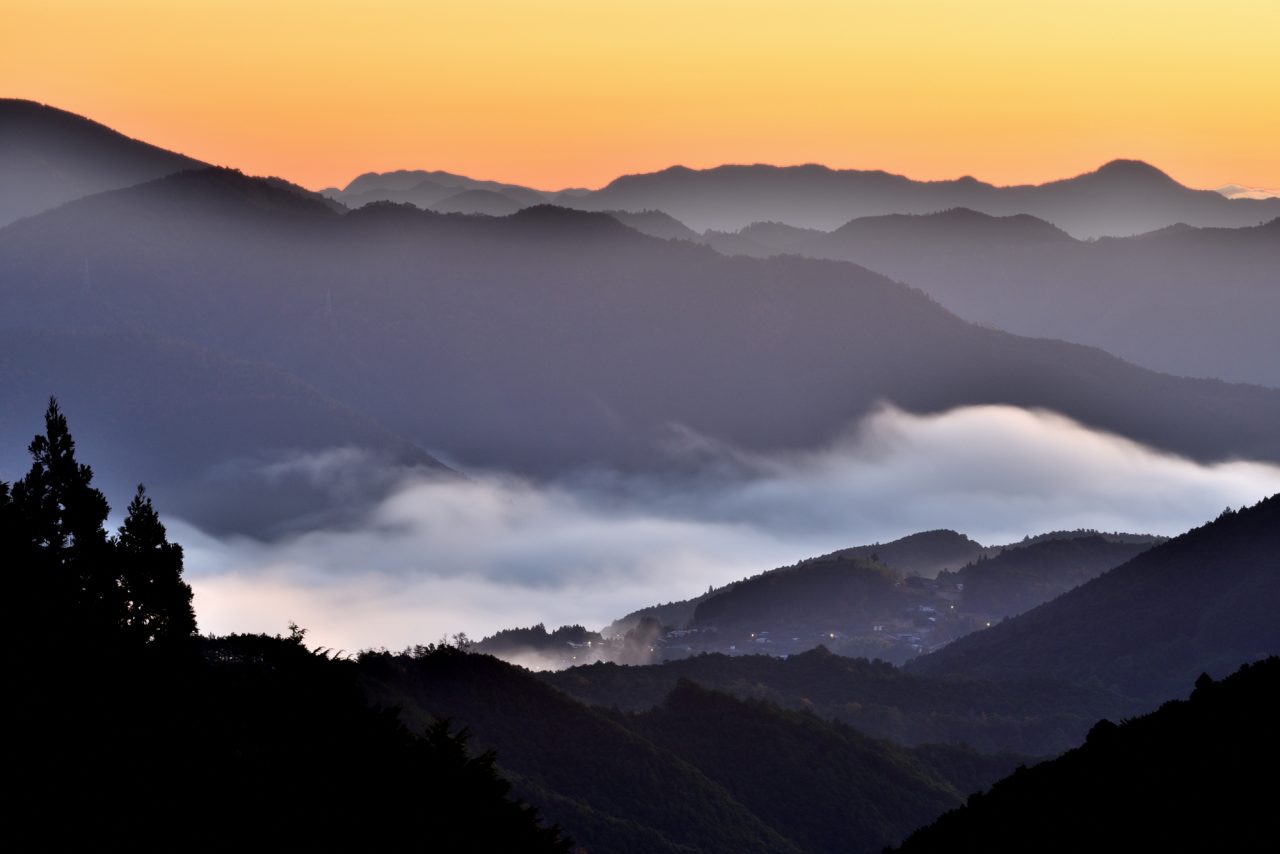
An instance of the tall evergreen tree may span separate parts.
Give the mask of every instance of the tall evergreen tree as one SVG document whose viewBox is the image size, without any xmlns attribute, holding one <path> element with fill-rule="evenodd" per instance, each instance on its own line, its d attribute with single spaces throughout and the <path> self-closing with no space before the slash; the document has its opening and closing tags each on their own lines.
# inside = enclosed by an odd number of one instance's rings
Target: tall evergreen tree
<svg viewBox="0 0 1280 854">
<path fill-rule="evenodd" d="M 135 643 L 171 645 L 192 637 L 197 629 L 192 605 L 192 589 L 182 580 L 183 554 L 181 546 L 167 540 L 166 531 L 141 483 L 128 509 L 128 514 L 113 543 L 120 568 L 119 580 L 122 598 L 121 625 L 128 640 Z"/>
<path fill-rule="evenodd" d="M 110 508 L 104 495 L 92 485 L 92 469 L 75 459 L 75 444 L 55 398 L 51 398 L 45 414 L 45 433 L 36 435 L 28 447 L 33 459 L 31 470 L 12 486 L 12 512 L 21 535 L 15 537 L 14 610 L 27 638 L 73 642 L 86 636 L 104 639 L 110 633 L 120 600 L 104 524 Z"/>
<path fill-rule="evenodd" d="M 75 459 L 75 444 L 56 399 L 51 398 L 45 414 L 45 430 L 28 445 L 34 461 L 28 473 L 0 496 L 0 536 L 4 536 L 4 552 L 13 558 L 8 628 L 19 647 L 53 648 L 89 643 L 96 649 L 177 642 L 195 635 L 191 588 L 181 580 L 183 550 L 169 540 L 149 497 L 140 485 L 117 536 L 109 539 L 104 526 L 109 510 L 107 499 L 92 484 L 93 470 Z"/>
</svg>

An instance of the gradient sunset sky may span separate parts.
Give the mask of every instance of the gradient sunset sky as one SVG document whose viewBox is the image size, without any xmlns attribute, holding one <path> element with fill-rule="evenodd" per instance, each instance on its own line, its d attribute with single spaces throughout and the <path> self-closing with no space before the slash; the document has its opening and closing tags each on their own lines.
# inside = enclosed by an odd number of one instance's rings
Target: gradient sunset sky
<svg viewBox="0 0 1280 854">
<path fill-rule="evenodd" d="M 0 96 L 33 99 L 82 114 L 136 137 L 212 162 L 290 179 L 314 188 L 344 184 L 360 172 L 401 168 L 441 169 L 543 187 L 598 186 L 619 175 L 681 164 L 699 168 L 727 162 L 822 163 L 835 167 L 878 168 L 929 180 L 970 175 L 996 183 L 1035 183 L 1085 172 L 1116 157 L 1144 158 L 1189 186 L 1214 187 L 1230 182 L 1280 188 L 1280 1 L 1134 2 L 1081 0 L 912 2 L 568 0 L 0 0 Z"/>
</svg>

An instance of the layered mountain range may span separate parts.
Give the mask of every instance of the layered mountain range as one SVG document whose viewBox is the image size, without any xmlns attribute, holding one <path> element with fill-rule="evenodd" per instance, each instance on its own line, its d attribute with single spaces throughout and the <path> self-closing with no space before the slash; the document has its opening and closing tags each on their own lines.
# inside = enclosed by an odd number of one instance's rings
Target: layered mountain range
<svg viewBox="0 0 1280 854">
<path fill-rule="evenodd" d="M 40 484 L 90 478 L 77 463 L 15 482 L 28 466 L 29 418 L 54 393 L 75 416 L 77 445 L 112 493 L 146 480 L 165 510 L 216 533 L 299 541 L 298 530 L 341 527 L 407 477 L 462 478 L 438 459 L 541 478 L 633 475 L 661 485 L 736 477 L 737 467 L 829 448 L 863 417 L 889 406 L 924 415 L 988 403 L 1051 411 L 1118 437 L 1122 456 L 1156 450 L 1202 462 L 1280 461 L 1280 389 L 1161 374 L 1151 368 L 1274 384 L 1278 199 L 1185 188 L 1143 162 L 1117 161 L 1087 175 L 1027 188 L 814 167 L 730 166 L 626 176 L 601 189 L 548 192 L 441 172 L 370 173 L 323 193 L 198 162 L 45 105 L 1 101 L 0 130 L 0 498 L 4 527 L 33 567 L 89 552 L 59 528 L 88 490 L 32 500 Z M 507 784 L 591 851 L 878 851 L 907 840 L 907 850 L 1046 850 L 1150 843 L 1141 828 L 1173 809 L 1179 819 L 1158 844 L 1250 847 L 1270 833 L 1263 802 L 1246 782 L 1274 757 L 1275 659 L 1236 670 L 1280 651 L 1280 495 L 1171 538 L 1063 530 L 992 548 L 949 529 L 847 548 L 628 614 L 599 634 L 578 626 L 509 630 L 482 641 L 332 655 L 291 637 L 189 638 L 188 662 L 107 715 L 163 765 L 179 743 L 210 767 L 245 755 L 222 770 L 264 804 L 273 803 L 256 768 L 367 769 L 362 745 L 414 745 L 401 726 L 435 735 L 457 768 L 506 810 Z M 31 660 L 17 700 L 41 737 L 30 744 L 41 777 L 30 802 L 60 806 L 61 769 L 96 769 L 81 800 L 124 829 L 131 819 L 96 795 L 134 744 L 80 727 L 73 710 L 121 691 L 108 652 L 65 644 Z M 575 663 L 608 642 L 645 667 L 600 662 L 539 675 L 482 653 L 535 644 Z M 303 798 L 287 778 L 289 809 L 307 817 L 343 801 L 339 788 Z M 1117 807 L 1137 790 L 1140 825 Z M 53 535 L 25 529 L 47 515 Z M 69 602 L 115 602 L 76 591 Z"/>
<path fill-rule="evenodd" d="M 1234 227 L 1260 224 L 1280 215 L 1280 199 L 1187 188 L 1153 166 L 1137 160 L 1114 160 L 1089 173 L 1039 185 L 999 187 L 967 177 L 946 181 L 919 181 L 877 170 L 839 170 L 812 164 L 800 166 L 728 165 L 703 170 L 677 166 L 659 172 L 621 176 L 598 190 L 545 191 L 433 172 L 367 173 L 343 188 L 326 190 L 328 196 L 353 206 L 381 200 L 412 203 L 425 208 L 434 206 L 463 189 L 485 189 L 520 207 L 545 202 L 587 210 L 664 211 L 694 230 L 734 231 L 758 222 L 780 222 L 794 227 L 830 231 L 855 218 L 891 214 L 927 214 L 961 207 L 995 216 L 1028 214 L 1051 222 L 1077 238 L 1134 235 L 1181 223 L 1199 226 Z"/>
<path fill-rule="evenodd" d="M 1265 723 L 1274 710 L 1275 659 L 1230 674 L 1240 666 L 1274 654 L 1280 643 L 1275 635 L 1277 496 L 1154 546 L 1130 535 L 1042 536 L 1002 553 L 1020 558 L 1050 545 L 1103 541 L 1141 552 L 1093 580 L 1024 614 L 950 644 L 902 670 L 882 662 L 842 657 L 822 648 L 790 657 L 705 655 L 643 667 L 598 663 L 537 677 L 488 657 L 426 648 L 415 657 L 376 655 L 363 662 L 370 691 L 380 702 L 397 703 L 409 721 L 451 716 L 472 721 L 481 744 L 496 747 L 519 791 L 579 834 L 579 841 L 613 850 L 667 850 L 674 844 L 706 850 L 763 845 L 772 850 L 871 850 L 901 838 L 907 803 L 944 804 L 968 793 L 965 805 L 910 839 L 906 850 L 1016 850 L 1050 832 L 1036 823 L 1077 817 L 1064 803 L 1097 812 L 1098 822 L 1043 837 L 1050 851 L 1060 839 L 1134 838 L 1145 832 L 1117 802 L 1120 785 L 1140 789 L 1141 809 L 1154 820 L 1165 797 L 1187 803 L 1193 792 L 1213 809 L 1187 813 L 1180 830 L 1198 839 L 1263 837 L 1261 813 L 1242 811 L 1211 782 L 1188 772 L 1186 762 L 1230 776 L 1230 792 L 1257 791 L 1238 784 L 1254 750 L 1274 757 L 1275 739 Z M 683 793 L 677 809 L 654 810 L 660 780 Z M 1198 673 L 1190 703 L 1169 703 L 1145 718 L 1114 725 L 1188 692 L 1187 673 Z M 632 770 L 625 782 L 599 775 L 600 760 Z M 939 741 L 979 746 L 985 755 L 926 746 Z M 862 737 L 850 727 L 917 747 L 906 750 Z M 1037 765 L 1030 757 L 1063 752 L 1065 756 Z M 984 794 L 988 780 L 1020 766 Z M 1216 824 L 1226 814 L 1238 823 L 1225 830 Z M 560 747 L 564 731 L 573 732 L 572 747 Z M 715 819 L 691 820 L 691 807 Z M 1117 794 L 1099 799 L 1097 784 Z"/>
<path fill-rule="evenodd" d="M 763 451 L 819 445 L 885 400 L 917 413 L 990 402 L 1053 409 L 1088 425 L 1196 458 L 1280 458 L 1274 425 L 1280 418 L 1280 391 L 1156 375 L 1091 348 L 1019 337 L 964 323 L 923 294 L 852 264 L 796 258 L 728 258 L 701 246 L 646 237 L 607 216 L 540 205 L 502 218 L 434 214 L 406 206 L 376 205 L 345 214 L 286 186 L 224 170 L 191 171 L 74 202 L 0 230 L 0 304 L 7 326 L 161 335 L 283 371 L 422 447 L 445 449 L 465 463 L 544 473 L 591 465 L 654 467 L 688 465 L 671 448 L 691 432 L 735 447 Z"/>
<path fill-rule="evenodd" d="M 8 331 L 0 376 L 9 414 L 30 410 L 52 390 L 82 414 L 82 442 L 106 446 L 204 522 L 218 521 L 189 484 L 231 479 L 258 465 L 343 446 L 398 465 L 442 469 L 423 448 L 441 449 L 463 463 L 546 475 L 589 466 L 691 472 L 707 445 L 766 452 L 820 446 L 884 401 L 918 413 L 989 402 L 1050 409 L 1092 426 L 1197 459 L 1279 458 L 1280 393 L 1266 389 L 1176 378 L 1147 371 L 1087 347 L 1020 337 L 964 322 L 945 310 L 1037 335 L 1095 338 L 1139 361 L 1272 382 L 1275 223 L 1231 229 L 1179 226 L 1137 238 L 1081 241 L 1027 212 L 999 217 L 967 210 L 856 219 L 829 233 L 776 224 L 702 236 L 624 189 L 743 177 L 743 185 L 915 185 L 882 174 L 776 169 L 670 170 L 660 181 L 634 175 L 600 191 L 552 194 L 440 172 L 369 173 L 332 195 L 358 210 L 276 179 L 251 178 L 126 138 L 86 119 L 29 102 L 4 101 L 0 180 L 10 225 L 0 230 L 0 304 Z M 1082 186 L 1137 199 L 1148 184 L 1176 196 L 1185 189 L 1137 164 L 1122 163 L 1081 178 L 997 195 L 1001 198 L 1093 198 Z M 500 195 L 510 215 L 443 214 L 375 200 L 381 192 L 426 193 L 458 212 L 478 209 L 462 202 Z M 155 433 L 125 429 L 144 407 L 167 418 Z M 1213 195 L 1213 210 L 1260 211 L 1266 207 Z M 17 448 L 24 428 L 15 414 L 0 423 Z M 610 212 L 588 213 L 542 204 L 546 199 Z M 936 301 L 867 268 L 925 287 Z M 692 238 L 727 252 L 779 257 L 723 257 Z"/>
</svg>

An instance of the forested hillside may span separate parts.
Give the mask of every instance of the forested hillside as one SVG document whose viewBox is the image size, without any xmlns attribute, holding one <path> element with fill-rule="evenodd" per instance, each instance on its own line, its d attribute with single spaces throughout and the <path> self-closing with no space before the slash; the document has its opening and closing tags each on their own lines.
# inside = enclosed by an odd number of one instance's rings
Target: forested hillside
<svg viewBox="0 0 1280 854">
<path fill-rule="evenodd" d="M 1015 773 L 915 834 L 898 850 L 905 852 L 1076 852 L 1084 850 L 1215 851 L 1260 852 L 1274 849 L 1271 790 L 1265 778 L 1280 755 L 1280 732 L 1274 723 L 1280 710 L 1280 660 L 1274 657 L 1243 667 L 1218 683 L 1201 675 L 1189 700 L 1170 701 L 1153 713 L 1118 724 L 1103 719 L 1090 732 L 1086 744 L 1054 760 Z"/>
<path fill-rule="evenodd" d="M 1105 686 L 1130 696 L 1156 702 L 1176 693 L 1176 685 L 1194 679 L 1201 671 L 1222 677 L 1243 663 L 1280 651 L 1280 523 L 1280 496 L 1273 496 L 1253 506 L 1223 513 L 1219 518 L 1141 554 L 1121 566 L 1033 610 L 981 632 L 974 633 L 912 663 L 910 670 L 923 675 L 1000 679 L 1043 677 L 1065 682 Z"/>
</svg>

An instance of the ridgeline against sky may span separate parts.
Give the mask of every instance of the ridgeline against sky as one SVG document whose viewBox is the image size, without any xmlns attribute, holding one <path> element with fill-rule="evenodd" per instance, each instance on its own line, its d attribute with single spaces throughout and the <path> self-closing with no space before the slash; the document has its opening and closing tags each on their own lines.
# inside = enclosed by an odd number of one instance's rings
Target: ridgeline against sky
<svg viewBox="0 0 1280 854">
<path fill-rule="evenodd" d="M 30 98 L 91 116 L 134 137 L 210 162 L 283 177 L 315 188 L 344 184 L 358 172 L 422 166 L 549 188 L 600 185 L 623 173 L 652 171 L 678 163 L 697 168 L 726 162 L 825 163 L 834 167 L 879 168 L 928 180 L 973 175 L 998 184 L 1042 182 L 1081 173 L 1115 157 L 1143 157 L 1191 187 L 1280 186 L 1280 110 L 1280 53 L 1264 49 L 1266 34 L 1280 31 L 1280 5 L 1249 0 L 1102 3 L 1055 0 L 1033 4 L 1001 0 L 872 4 L 810 0 L 788 3 L 652 0 L 616 3 L 502 0 L 481 4 L 372 0 L 359 8 L 330 0 L 186 0 L 182 3 L 6 0 L 0 32 L 0 95 Z"/>
</svg>

